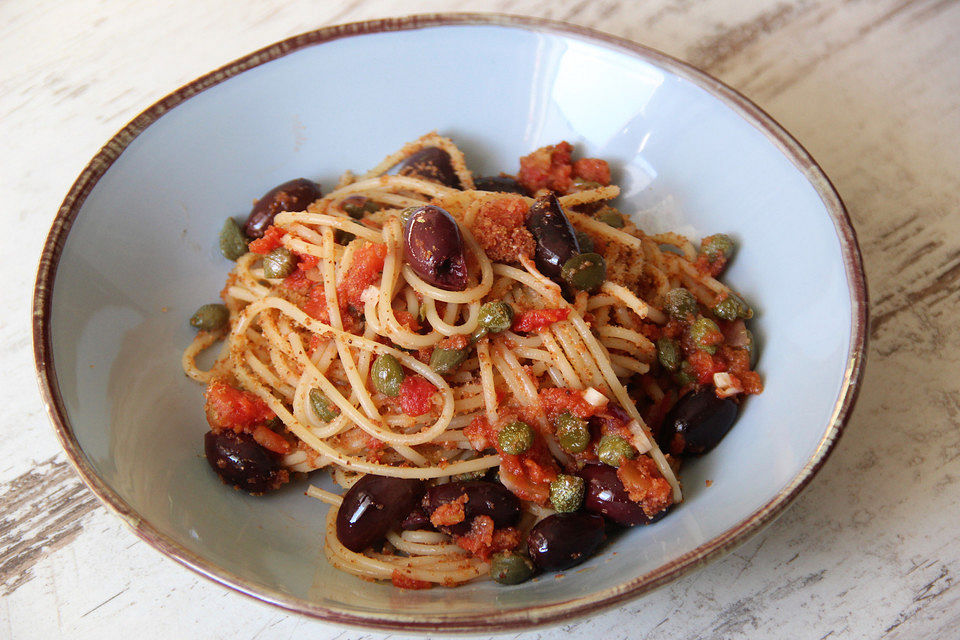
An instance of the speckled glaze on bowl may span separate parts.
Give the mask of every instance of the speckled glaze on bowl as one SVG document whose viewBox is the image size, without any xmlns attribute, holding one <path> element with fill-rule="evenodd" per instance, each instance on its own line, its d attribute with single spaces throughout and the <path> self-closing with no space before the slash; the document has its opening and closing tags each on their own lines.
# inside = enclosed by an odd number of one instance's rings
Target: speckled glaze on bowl
<svg viewBox="0 0 960 640">
<path fill-rule="evenodd" d="M 91 489 L 151 545 L 202 575 L 266 602 L 337 623 L 404 630 L 502 631 L 578 617 L 643 594 L 731 548 L 772 520 L 807 484 L 829 455 L 854 402 L 865 353 L 866 291 L 856 239 L 843 205 L 824 174 L 801 146 L 758 108 L 723 84 L 677 60 L 630 42 L 569 25 L 519 17 L 455 14 L 375 21 L 320 29 L 265 48 L 184 86 L 143 113 L 109 141 L 77 179 L 57 215 L 40 262 L 34 305 L 35 356 L 41 388 L 56 430 L 72 462 Z M 619 204 L 647 229 L 677 229 L 695 236 L 725 231 L 742 245 L 726 279 L 756 303 L 766 391 L 748 402 L 734 431 L 712 453 L 684 468 L 685 502 L 657 525 L 629 530 L 590 561 L 561 577 L 549 575 L 513 588 L 485 582 L 454 589 L 403 591 L 332 570 L 321 554 L 324 506 L 302 495 L 303 485 L 263 498 L 252 498 L 219 484 L 199 456 L 204 425 L 201 389 L 180 373 L 178 356 L 192 335 L 186 320 L 197 306 L 215 299 L 230 265 L 218 255 L 214 238 L 225 217 L 243 215 L 252 200 L 279 182 L 305 175 L 329 186 L 344 169 L 366 170 L 404 142 L 433 129 L 455 138 L 480 173 L 515 170 L 518 157 L 541 145 L 568 139 L 586 155 L 609 158 L 623 192 Z"/>
</svg>

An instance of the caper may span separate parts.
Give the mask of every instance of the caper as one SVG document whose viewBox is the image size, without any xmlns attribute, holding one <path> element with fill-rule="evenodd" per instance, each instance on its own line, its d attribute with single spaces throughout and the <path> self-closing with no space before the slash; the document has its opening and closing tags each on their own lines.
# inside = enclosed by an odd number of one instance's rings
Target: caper
<svg viewBox="0 0 960 640">
<path fill-rule="evenodd" d="M 691 364 L 687 360 L 683 360 L 680 365 L 679 369 L 673 376 L 675 382 L 682 387 L 693 384 L 696 380 Z"/>
<path fill-rule="evenodd" d="M 719 258 L 729 258 L 734 249 L 734 244 L 732 239 L 726 234 L 716 234 L 706 237 L 701 241 L 700 254 L 705 256 L 710 263 L 714 262 Z"/>
<path fill-rule="evenodd" d="M 492 333 L 497 333 L 509 329 L 513 321 L 514 313 L 512 306 L 505 302 L 498 300 L 484 303 L 479 310 L 479 324 Z"/>
<path fill-rule="evenodd" d="M 219 246 L 222 254 L 227 258 L 234 261 L 244 255 L 248 250 L 248 243 L 238 223 L 232 218 L 228 218 L 225 222 L 221 230 L 219 237 Z"/>
<path fill-rule="evenodd" d="M 371 200 L 360 197 L 353 197 L 347 199 L 341 204 L 341 208 L 351 217 L 355 219 L 362 219 L 366 214 L 375 212 L 380 210 L 380 206 Z"/>
<path fill-rule="evenodd" d="M 336 418 L 340 411 L 338 407 L 318 388 L 312 388 L 309 393 L 309 400 L 314 412 L 321 421 L 325 422 L 329 422 Z"/>
<path fill-rule="evenodd" d="M 590 441 L 590 431 L 586 422 L 578 418 L 569 412 L 565 412 L 556 418 L 556 434 L 559 445 L 565 451 L 569 453 L 580 453 L 586 450 Z"/>
<path fill-rule="evenodd" d="M 491 558 L 490 565 L 490 575 L 492 579 L 501 584 L 510 585 L 518 584 L 527 581 L 534 573 L 533 563 L 527 558 L 512 551 L 495 553 Z"/>
<path fill-rule="evenodd" d="M 705 351 L 710 354 L 714 354 L 717 348 L 715 338 L 712 337 L 720 334 L 720 330 L 717 324 L 708 318 L 702 316 L 697 318 L 695 322 L 689 327 L 689 336 L 698 348 Z"/>
<path fill-rule="evenodd" d="M 615 467 L 619 467 L 625 459 L 631 459 L 635 457 L 637 453 L 633 446 L 623 437 L 616 435 L 605 435 L 601 439 L 598 445 L 597 454 L 602 463 Z"/>
<path fill-rule="evenodd" d="M 356 238 L 356 235 L 350 232 L 341 229 L 337 229 L 334 235 L 334 239 L 335 243 L 344 246 L 348 244 Z"/>
<path fill-rule="evenodd" d="M 352 201 L 342 203 L 342 209 L 351 217 L 358 220 L 364 216 L 364 207 L 358 202 Z"/>
<path fill-rule="evenodd" d="M 612 210 L 608 210 L 599 214 L 596 219 L 610 226 L 618 229 L 624 227 L 625 223 L 622 214 Z"/>
<path fill-rule="evenodd" d="M 444 375 L 453 371 L 466 360 L 468 353 L 468 349 L 438 347 L 433 350 L 430 360 L 430 367 L 439 374 Z"/>
<path fill-rule="evenodd" d="M 604 258 L 596 253 L 582 253 L 572 257 L 565 262 L 561 271 L 561 276 L 565 282 L 576 289 L 584 291 L 591 291 L 599 287 L 606 280 L 606 264 Z"/>
<path fill-rule="evenodd" d="M 674 319 L 684 319 L 689 315 L 697 312 L 697 302 L 692 293 L 683 287 L 668 290 L 664 296 L 664 310 Z"/>
<path fill-rule="evenodd" d="M 588 233 L 581 231 L 576 231 L 575 233 L 581 252 L 586 253 L 592 253 L 595 249 L 595 244 L 593 238 Z"/>
<path fill-rule="evenodd" d="M 670 371 L 676 371 L 680 364 L 681 355 L 677 344 L 674 340 L 667 338 L 661 338 L 656 341 L 657 354 L 660 364 L 666 369 Z"/>
<path fill-rule="evenodd" d="M 213 303 L 202 305 L 189 320 L 190 325 L 198 329 L 206 331 L 211 331 L 219 329 L 225 326 L 229 320 L 229 312 L 224 304 Z"/>
<path fill-rule="evenodd" d="M 527 424 L 521 421 L 513 421 L 502 427 L 497 437 L 499 447 L 503 452 L 514 455 L 519 455 L 529 450 L 533 443 L 534 437 L 533 429 Z"/>
<path fill-rule="evenodd" d="M 377 390 L 384 394 L 395 398 L 399 393 L 404 376 L 402 368 L 397 359 L 392 354 L 381 354 L 374 362 L 371 368 L 371 374 L 374 386 Z"/>
<path fill-rule="evenodd" d="M 550 501 L 553 507 L 557 512 L 566 513 L 577 511 L 580 507 L 583 501 L 585 489 L 585 483 L 582 477 L 577 476 L 560 474 L 555 480 L 550 483 Z"/>
<path fill-rule="evenodd" d="M 741 297 L 736 294 L 731 292 L 728 296 L 716 304 L 713 309 L 714 314 L 721 319 L 731 321 L 738 318 L 747 319 L 752 318 L 753 312 L 749 306 Z"/>
<path fill-rule="evenodd" d="M 475 344 L 481 339 L 487 336 L 489 331 L 485 326 L 480 325 L 471 333 L 470 340 L 471 344 Z"/>
<path fill-rule="evenodd" d="M 484 470 L 480 470 L 469 472 L 465 472 L 460 474 L 456 474 L 450 477 L 450 482 L 465 482 L 479 480 L 483 480 L 488 470 Z"/>
<path fill-rule="evenodd" d="M 278 247 L 266 255 L 263 260 L 263 269 L 265 277 L 273 279 L 284 278 L 290 275 L 296 268 L 297 259 L 290 250 L 284 247 Z"/>
</svg>

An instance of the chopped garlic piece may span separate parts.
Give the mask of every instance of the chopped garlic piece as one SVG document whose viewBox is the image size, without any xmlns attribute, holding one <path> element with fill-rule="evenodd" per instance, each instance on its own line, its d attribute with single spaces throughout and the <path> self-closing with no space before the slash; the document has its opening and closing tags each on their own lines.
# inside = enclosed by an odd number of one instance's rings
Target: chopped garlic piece
<svg viewBox="0 0 960 640">
<path fill-rule="evenodd" d="M 584 399 L 593 406 L 598 407 L 606 405 L 609 400 L 605 395 L 593 387 L 589 387 L 584 392 Z"/>
<path fill-rule="evenodd" d="M 720 372 L 713 375 L 713 382 L 717 389 L 717 395 L 722 398 L 729 397 L 743 392 L 743 390 L 739 385 L 739 381 L 734 378 L 731 374 L 724 372 Z"/>
</svg>

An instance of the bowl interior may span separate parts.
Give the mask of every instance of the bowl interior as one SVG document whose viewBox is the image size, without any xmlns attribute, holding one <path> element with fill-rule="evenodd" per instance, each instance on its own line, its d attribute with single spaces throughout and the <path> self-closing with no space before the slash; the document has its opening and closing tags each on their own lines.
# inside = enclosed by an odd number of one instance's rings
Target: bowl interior
<svg viewBox="0 0 960 640">
<path fill-rule="evenodd" d="M 53 290 L 49 330 L 63 413 L 97 482 L 134 512 L 154 538 L 219 579 L 285 604 L 347 619 L 385 624 L 412 620 L 469 624 L 529 620 L 617 594 L 690 557 L 691 552 L 742 527 L 748 518 L 794 485 L 831 431 L 849 363 L 855 299 L 834 220 L 818 191 L 764 130 L 706 89 L 706 81 L 674 74 L 658 58 L 570 31 L 494 24 L 457 24 L 409 30 L 363 33 L 300 49 L 227 79 L 168 110 L 134 139 L 97 182 L 80 208 L 63 248 Z M 299 176 L 315 178 L 329 188 L 344 169 L 365 170 L 407 141 L 435 129 L 458 142 L 476 173 L 516 172 L 518 157 L 544 144 L 568 139 L 584 155 L 607 158 L 623 191 L 618 205 L 649 230 L 678 230 L 696 237 L 720 231 L 736 237 L 741 247 L 725 279 L 756 306 L 765 392 L 747 403 L 735 428 L 715 451 L 683 469 L 686 502 L 655 526 L 626 531 L 594 559 L 562 576 L 545 575 L 531 584 L 507 588 L 485 582 L 451 590 L 405 591 L 361 580 L 328 567 L 322 552 L 324 505 L 304 496 L 302 483 L 269 497 L 252 498 L 219 484 L 200 456 L 204 431 L 201 388 L 182 375 L 178 359 L 193 334 L 186 320 L 200 304 L 216 301 L 230 264 L 217 252 L 216 235 L 226 216 L 245 216 L 253 199 L 280 182 Z"/>
</svg>

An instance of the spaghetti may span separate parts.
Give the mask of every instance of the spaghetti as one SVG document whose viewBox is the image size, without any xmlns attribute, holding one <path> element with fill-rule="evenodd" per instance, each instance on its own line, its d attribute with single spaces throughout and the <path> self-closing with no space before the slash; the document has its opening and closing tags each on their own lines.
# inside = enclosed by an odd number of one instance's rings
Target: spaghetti
<svg viewBox="0 0 960 640">
<path fill-rule="evenodd" d="M 630 524 L 653 522 L 683 498 L 677 476 L 681 456 L 696 452 L 703 435 L 671 427 L 669 414 L 694 397 L 735 410 L 740 397 L 763 389 L 749 362 L 753 341 L 743 322 L 753 313 L 742 299 L 717 280 L 733 249 L 727 236 L 710 236 L 698 248 L 677 234 L 646 235 L 608 203 L 619 194 L 602 159 L 573 159 L 566 143 L 540 149 L 522 159 L 518 177 L 473 178 L 459 149 L 449 139 L 431 133 L 405 146 L 364 175 L 344 174 L 334 191 L 298 202 L 279 186 L 253 209 L 261 236 L 239 252 L 221 295 L 226 309 L 209 304 L 191 322 L 201 329 L 182 357 L 185 374 L 206 386 L 207 458 L 225 481 L 257 494 L 285 484 L 292 473 L 329 469 L 336 483 L 350 489 L 344 497 L 312 486 L 306 493 L 329 504 L 325 551 L 332 565 L 367 579 L 389 579 L 404 588 L 461 584 L 492 572 L 501 582 L 532 564 L 517 550 L 528 539 L 533 562 L 542 569 L 557 565 L 532 548 L 550 519 L 590 510 Z M 398 510 L 368 544 L 349 531 L 368 517 L 353 511 L 360 498 L 377 503 L 380 490 L 384 512 Z M 223 347 L 209 370 L 198 367 L 197 356 L 220 341 Z M 619 505 L 604 504 L 597 496 L 604 482 L 613 484 Z M 490 504 L 518 502 L 516 512 L 478 506 L 481 492 Z M 369 478 L 396 479 L 375 486 Z"/>
</svg>

